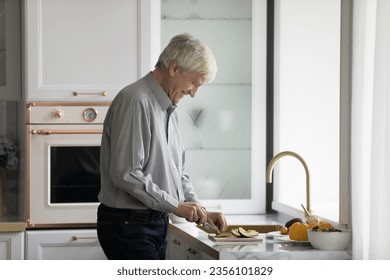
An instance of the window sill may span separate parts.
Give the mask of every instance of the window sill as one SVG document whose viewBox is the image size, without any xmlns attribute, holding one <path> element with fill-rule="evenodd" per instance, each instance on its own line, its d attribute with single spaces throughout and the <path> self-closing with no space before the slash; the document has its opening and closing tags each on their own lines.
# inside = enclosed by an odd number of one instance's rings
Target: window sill
<svg viewBox="0 0 390 280">
<path fill-rule="evenodd" d="M 300 218 L 305 219 L 305 216 L 303 210 L 298 209 L 276 201 L 272 201 L 272 209 L 283 215 L 286 215 L 291 217 L 292 218 Z M 346 229 L 347 228 L 346 224 L 340 224 L 339 222 L 330 220 L 320 216 L 319 217 L 321 220 L 326 221 L 330 223 L 336 228 L 342 229 Z"/>
</svg>

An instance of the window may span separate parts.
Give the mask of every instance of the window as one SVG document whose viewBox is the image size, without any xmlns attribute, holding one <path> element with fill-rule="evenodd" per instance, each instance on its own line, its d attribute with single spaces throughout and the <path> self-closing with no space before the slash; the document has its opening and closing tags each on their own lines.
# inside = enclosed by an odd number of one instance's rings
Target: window
<svg viewBox="0 0 390 280">
<path fill-rule="evenodd" d="M 284 0 L 276 2 L 275 11 L 275 47 L 274 138 L 274 153 L 289 150 L 296 152 L 305 160 L 310 170 L 311 186 L 311 207 L 317 215 L 336 222 L 340 221 L 340 189 L 347 186 L 340 186 L 340 120 L 341 116 L 340 103 L 340 56 L 341 4 L 340 0 L 322 0 L 308 1 Z M 295 216 L 298 210 L 302 212 L 300 205 L 306 203 L 306 186 L 304 169 L 301 163 L 292 157 L 285 157 L 280 160 L 275 167 L 274 174 L 274 196 L 273 209 Z"/>
<path fill-rule="evenodd" d="M 266 167 L 266 97 L 267 27 L 267 4 L 273 1 L 213 0 L 163 0 L 161 4 L 161 45 L 165 46 L 173 35 L 187 31 L 207 42 L 216 56 L 219 69 L 216 79 L 212 84 L 202 87 L 195 99 L 182 99 L 179 108 L 182 132 L 188 152 L 188 171 L 204 205 L 210 208 L 218 208 L 229 214 L 254 214 L 265 213 L 266 195 L 265 173 Z M 347 184 L 341 182 L 348 174 L 344 171 L 346 158 L 344 149 L 346 134 L 343 122 L 348 115 L 340 88 L 344 83 L 340 69 L 340 47 L 343 39 L 341 35 L 341 0 L 276 0 L 275 4 L 274 55 L 274 131 L 273 154 L 286 150 L 291 150 L 301 155 L 307 163 L 311 172 L 311 205 L 315 213 L 330 220 L 339 221 L 346 217 L 345 201 Z M 305 204 L 305 174 L 301 163 L 293 158 L 285 157 L 275 165 L 272 209 L 294 216 L 303 214 L 300 204 Z"/>
</svg>

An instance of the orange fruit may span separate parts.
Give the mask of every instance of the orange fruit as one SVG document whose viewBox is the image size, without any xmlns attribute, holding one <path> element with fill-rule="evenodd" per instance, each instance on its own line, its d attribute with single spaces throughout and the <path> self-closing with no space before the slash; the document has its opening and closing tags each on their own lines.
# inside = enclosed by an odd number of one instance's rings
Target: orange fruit
<svg viewBox="0 0 390 280">
<path fill-rule="evenodd" d="M 318 227 L 321 229 L 329 229 L 333 227 L 330 223 L 324 221 L 320 221 L 318 224 Z"/>
<path fill-rule="evenodd" d="M 281 227 L 280 229 L 280 233 L 283 235 L 287 235 L 289 231 L 287 227 Z"/>
<path fill-rule="evenodd" d="M 319 224 L 316 222 L 311 222 L 310 224 L 309 222 L 308 229 L 310 230 L 317 226 Z"/>
<path fill-rule="evenodd" d="M 291 240 L 298 241 L 308 241 L 308 238 L 307 229 L 306 225 L 299 222 L 295 222 L 289 229 L 289 237 Z"/>
</svg>

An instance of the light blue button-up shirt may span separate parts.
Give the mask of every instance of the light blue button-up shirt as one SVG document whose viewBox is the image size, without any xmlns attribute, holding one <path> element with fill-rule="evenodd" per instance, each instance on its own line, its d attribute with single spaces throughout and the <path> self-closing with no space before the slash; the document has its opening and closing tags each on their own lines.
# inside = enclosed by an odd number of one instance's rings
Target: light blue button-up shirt
<svg viewBox="0 0 390 280">
<path fill-rule="evenodd" d="M 178 114 L 174 110 L 169 116 L 167 109 L 174 106 L 165 92 L 150 73 L 143 78 L 121 90 L 112 103 L 105 118 L 100 153 L 101 179 L 101 189 L 98 197 L 100 202 L 110 207 L 130 209 L 145 209 L 149 208 L 168 213 L 174 212 L 180 201 L 186 201 L 199 202 L 189 178 L 184 169 L 185 155 L 178 124 Z"/>
</svg>

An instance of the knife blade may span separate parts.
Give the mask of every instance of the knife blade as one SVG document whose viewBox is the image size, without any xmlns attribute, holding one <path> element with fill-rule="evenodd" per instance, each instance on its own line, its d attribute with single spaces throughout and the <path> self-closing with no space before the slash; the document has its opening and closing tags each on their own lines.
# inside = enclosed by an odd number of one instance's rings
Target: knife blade
<svg viewBox="0 0 390 280">
<path fill-rule="evenodd" d="M 220 232 L 218 228 L 214 226 L 207 222 L 206 221 L 203 225 L 204 228 L 208 230 L 213 232 L 214 233 L 219 234 Z"/>
</svg>

